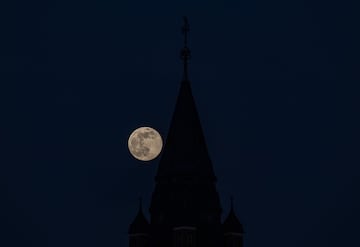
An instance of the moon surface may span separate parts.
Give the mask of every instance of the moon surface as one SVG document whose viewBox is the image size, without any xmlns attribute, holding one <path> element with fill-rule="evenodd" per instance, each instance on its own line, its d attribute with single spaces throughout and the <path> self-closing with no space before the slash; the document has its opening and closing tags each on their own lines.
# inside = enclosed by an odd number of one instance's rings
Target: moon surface
<svg viewBox="0 0 360 247">
<path fill-rule="evenodd" d="M 160 153 L 162 149 L 163 143 L 161 136 L 156 130 L 150 127 L 141 127 L 134 130 L 130 136 L 128 140 L 128 147 L 131 154 L 137 159 L 143 161 L 149 161 L 155 159 Z"/>
</svg>

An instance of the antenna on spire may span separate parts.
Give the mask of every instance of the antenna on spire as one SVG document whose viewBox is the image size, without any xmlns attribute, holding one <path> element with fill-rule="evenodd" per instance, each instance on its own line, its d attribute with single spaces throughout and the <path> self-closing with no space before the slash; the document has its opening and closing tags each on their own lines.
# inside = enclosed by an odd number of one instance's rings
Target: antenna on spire
<svg viewBox="0 0 360 247">
<path fill-rule="evenodd" d="M 190 51 L 188 47 L 187 46 L 187 41 L 189 29 L 189 25 L 188 20 L 186 16 L 184 16 L 183 19 L 184 23 L 182 28 L 182 32 L 184 36 L 184 46 L 182 50 L 181 51 L 181 57 L 183 61 L 184 66 L 183 79 L 184 81 L 188 81 L 188 61 L 190 58 Z"/>
</svg>

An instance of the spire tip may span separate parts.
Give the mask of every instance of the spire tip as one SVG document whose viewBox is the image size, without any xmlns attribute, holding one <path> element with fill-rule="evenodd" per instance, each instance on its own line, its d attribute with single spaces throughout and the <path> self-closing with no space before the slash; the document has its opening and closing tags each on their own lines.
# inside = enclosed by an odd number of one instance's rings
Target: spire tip
<svg viewBox="0 0 360 247">
<path fill-rule="evenodd" d="M 187 45 L 187 38 L 189 30 L 189 25 L 188 20 L 186 16 L 183 16 L 183 19 L 184 23 L 182 28 L 182 32 L 184 36 L 184 46 L 182 50 L 181 51 L 181 57 L 183 61 L 184 70 L 183 79 L 185 81 L 189 80 L 188 79 L 188 61 L 190 58 L 190 50 Z"/>
<path fill-rule="evenodd" d="M 142 198 L 140 195 L 138 199 L 139 201 L 139 211 L 142 211 Z"/>
<path fill-rule="evenodd" d="M 234 206 L 234 199 L 233 195 L 230 196 L 231 206 L 231 210 L 233 210 Z"/>
</svg>

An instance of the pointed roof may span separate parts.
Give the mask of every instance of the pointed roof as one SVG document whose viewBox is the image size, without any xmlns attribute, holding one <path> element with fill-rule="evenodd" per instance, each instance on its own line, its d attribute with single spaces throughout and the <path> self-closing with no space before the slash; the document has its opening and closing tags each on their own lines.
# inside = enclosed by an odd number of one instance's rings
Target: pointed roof
<svg viewBox="0 0 360 247">
<path fill-rule="evenodd" d="M 231 206 L 230 211 L 228 216 L 225 220 L 223 224 L 224 233 L 234 232 L 237 233 L 244 233 L 243 227 L 242 225 L 235 214 L 233 206 L 233 197 L 231 197 Z"/>
<path fill-rule="evenodd" d="M 144 215 L 142 209 L 142 201 L 140 197 L 139 202 L 139 209 L 137 214 L 134 220 L 130 225 L 128 231 L 129 234 L 140 233 L 148 233 L 149 231 L 149 223 L 145 216 Z"/>
<path fill-rule="evenodd" d="M 180 53 L 184 63 L 184 73 L 179 92 L 175 108 L 161 158 L 158 169 L 157 178 L 174 175 L 196 175 L 208 177 L 214 180 L 216 180 L 211 162 L 209 157 L 205 140 L 198 113 L 196 107 L 190 84 L 188 77 L 188 68 L 187 64 L 190 57 L 190 51 L 187 45 L 187 33 L 189 29 L 188 23 L 185 17 L 183 31 L 185 38 L 184 47 Z"/>
</svg>

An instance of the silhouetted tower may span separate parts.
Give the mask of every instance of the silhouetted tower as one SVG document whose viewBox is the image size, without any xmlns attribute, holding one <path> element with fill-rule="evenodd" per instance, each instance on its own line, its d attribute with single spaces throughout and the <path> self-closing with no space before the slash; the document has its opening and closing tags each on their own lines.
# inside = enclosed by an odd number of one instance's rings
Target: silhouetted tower
<svg viewBox="0 0 360 247">
<path fill-rule="evenodd" d="M 142 202 L 140 197 L 139 204 L 139 209 L 137 214 L 133 222 L 130 224 L 128 234 L 129 232 L 129 247 L 149 247 L 150 233 L 150 226 L 142 211 Z"/>
<path fill-rule="evenodd" d="M 153 192 L 149 211 L 151 216 L 149 233 L 150 239 L 150 247 L 235 247 L 235 245 L 223 246 L 228 242 L 235 243 L 232 239 L 226 242 L 230 235 L 233 236 L 233 231 L 225 232 L 221 220 L 222 210 L 216 186 L 216 178 L 208 152 L 204 136 L 192 93 L 188 73 L 188 64 L 190 57 L 190 52 L 187 42 L 189 26 L 186 18 L 184 16 L 184 25 L 182 29 L 184 36 L 184 46 L 180 54 L 183 61 L 183 76 L 174 112 L 171 121 L 170 126 L 155 178 L 155 188 Z M 231 207 L 229 218 L 233 213 L 233 207 Z M 242 247 L 242 243 L 238 242 L 237 247 Z M 231 224 L 233 216 L 228 220 Z M 135 246 L 130 244 L 130 247 L 143 247 Z M 142 219 L 143 225 L 146 220 Z"/>
<path fill-rule="evenodd" d="M 224 247 L 242 247 L 243 245 L 243 235 L 244 233 L 242 225 L 236 216 L 234 210 L 233 202 L 233 198 L 231 196 L 231 206 L 230 211 L 228 215 L 223 224 L 224 238 Z"/>
</svg>

